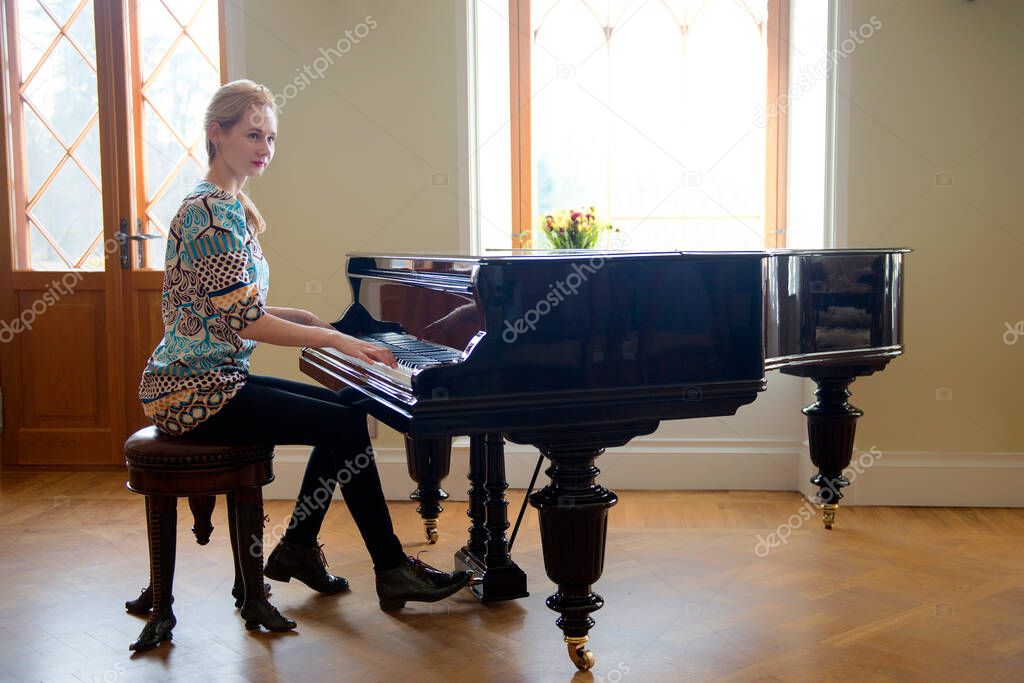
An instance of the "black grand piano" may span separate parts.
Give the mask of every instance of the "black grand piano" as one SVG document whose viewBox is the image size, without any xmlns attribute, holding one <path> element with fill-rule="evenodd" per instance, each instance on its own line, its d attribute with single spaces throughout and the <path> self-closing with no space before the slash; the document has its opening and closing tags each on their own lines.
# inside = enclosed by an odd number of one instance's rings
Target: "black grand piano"
<svg viewBox="0 0 1024 683">
<path fill-rule="evenodd" d="M 477 256 L 354 254 L 347 261 L 354 302 L 334 326 L 345 333 L 389 347 L 399 361 L 398 369 L 363 362 L 331 349 L 302 349 L 300 369 L 333 390 L 354 387 L 368 396 L 362 404 L 372 416 L 406 435 L 408 462 L 429 541 L 436 540 L 453 435 L 470 436 L 469 538 L 454 560 L 479 578 L 470 589 L 482 600 L 507 600 L 527 596 L 526 576 L 510 557 L 503 442 L 535 445 L 550 462 L 549 483 L 528 498 L 538 511 L 546 573 L 559 588 L 546 602 L 557 613 L 571 659 L 582 671 L 593 667 L 594 655 L 586 648 L 593 612 L 604 604 L 592 588 L 603 572 L 608 509 L 618 501 L 615 493 L 600 485 L 595 460 L 605 450 L 654 431 L 662 420 L 731 415 L 765 389 L 765 369 L 815 379 L 817 400 L 804 410 L 826 528 L 832 527 L 852 453 L 855 422 L 862 413 L 847 402 L 852 380 L 878 371 L 903 350 L 901 309 L 904 249 L 845 249 L 841 250 L 746 252 L 502 252 Z"/>
</svg>

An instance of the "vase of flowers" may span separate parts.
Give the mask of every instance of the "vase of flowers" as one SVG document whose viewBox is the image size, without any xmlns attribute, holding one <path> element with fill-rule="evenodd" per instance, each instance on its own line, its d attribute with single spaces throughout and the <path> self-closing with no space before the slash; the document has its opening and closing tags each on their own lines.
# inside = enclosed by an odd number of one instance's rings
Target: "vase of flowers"
<svg viewBox="0 0 1024 683">
<path fill-rule="evenodd" d="M 572 209 L 543 215 L 539 217 L 539 232 L 543 234 L 552 249 L 590 249 L 595 247 L 601 235 L 606 232 L 617 231 L 611 224 L 598 218 L 595 207 L 591 206 L 587 209 Z"/>
</svg>

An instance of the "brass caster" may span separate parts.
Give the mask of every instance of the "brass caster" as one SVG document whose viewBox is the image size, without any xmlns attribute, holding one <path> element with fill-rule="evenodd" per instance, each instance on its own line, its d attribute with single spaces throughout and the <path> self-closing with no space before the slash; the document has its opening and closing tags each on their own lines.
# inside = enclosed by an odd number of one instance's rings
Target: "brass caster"
<svg viewBox="0 0 1024 683">
<path fill-rule="evenodd" d="M 428 544 L 435 544 L 439 538 L 439 533 L 437 529 L 437 518 L 424 519 L 425 533 Z"/>
<path fill-rule="evenodd" d="M 838 504 L 834 503 L 824 503 L 822 506 L 822 519 L 826 530 L 833 529 L 838 508 Z"/>
<path fill-rule="evenodd" d="M 575 637 L 565 636 L 564 639 L 567 645 L 569 657 L 580 671 L 588 671 L 593 668 L 596 660 L 594 654 L 586 648 L 586 644 L 589 640 L 589 636 L 585 636 Z"/>
</svg>

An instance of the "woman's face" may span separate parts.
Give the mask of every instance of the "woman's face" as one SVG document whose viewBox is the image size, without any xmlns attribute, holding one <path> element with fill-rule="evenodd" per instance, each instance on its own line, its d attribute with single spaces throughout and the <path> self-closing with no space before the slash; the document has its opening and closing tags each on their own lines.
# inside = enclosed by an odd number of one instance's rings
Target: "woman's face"
<svg viewBox="0 0 1024 683">
<path fill-rule="evenodd" d="M 225 129 L 216 124 L 211 125 L 212 132 L 211 138 L 217 149 L 214 162 L 222 164 L 230 175 L 239 178 L 256 177 L 262 175 L 274 156 L 276 135 L 276 117 L 271 106 L 260 108 L 253 106 L 236 125 L 229 129 Z"/>
</svg>

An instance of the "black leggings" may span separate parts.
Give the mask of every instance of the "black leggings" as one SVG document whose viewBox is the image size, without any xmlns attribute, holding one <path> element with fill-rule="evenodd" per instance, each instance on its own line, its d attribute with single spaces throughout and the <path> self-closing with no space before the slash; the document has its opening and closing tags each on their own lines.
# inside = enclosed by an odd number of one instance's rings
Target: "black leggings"
<svg viewBox="0 0 1024 683">
<path fill-rule="evenodd" d="M 307 445 L 314 445 L 285 537 L 288 541 L 308 547 L 314 546 L 336 485 L 340 483 L 343 497 L 368 549 L 376 570 L 394 568 L 405 560 L 405 554 L 395 533 L 383 493 L 366 426 L 366 415 L 358 403 L 369 400 L 353 388 L 336 393 L 326 388 L 275 377 L 250 375 L 245 385 L 212 417 L 184 434 L 182 438 Z"/>
</svg>

